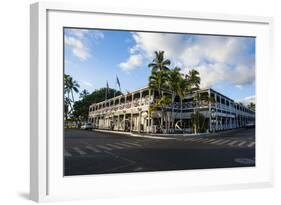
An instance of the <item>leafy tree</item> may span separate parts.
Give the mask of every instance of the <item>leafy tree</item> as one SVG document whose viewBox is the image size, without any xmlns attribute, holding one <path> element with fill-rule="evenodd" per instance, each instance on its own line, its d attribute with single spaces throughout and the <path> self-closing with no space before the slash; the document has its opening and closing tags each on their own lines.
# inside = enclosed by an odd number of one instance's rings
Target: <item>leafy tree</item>
<svg viewBox="0 0 281 205">
<path fill-rule="evenodd" d="M 85 89 L 83 90 L 82 91 L 79 96 L 80 99 L 82 99 L 88 95 L 89 95 L 89 92 Z"/>
<path fill-rule="evenodd" d="M 107 91 L 107 88 L 102 88 L 96 90 L 90 94 L 86 95 L 85 97 L 80 100 L 75 102 L 73 106 L 74 110 L 73 113 L 73 117 L 85 121 L 88 119 L 89 110 L 89 106 L 94 103 L 98 103 L 105 100 L 105 95 Z M 108 98 L 112 98 L 115 96 L 122 95 L 122 93 L 121 92 L 114 89 L 108 88 Z"/>
<path fill-rule="evenodd" d="M 251 102 L 247 105 L 247 106 L 250 110 L 255 111 L 255 103 Z"/>
</svg>

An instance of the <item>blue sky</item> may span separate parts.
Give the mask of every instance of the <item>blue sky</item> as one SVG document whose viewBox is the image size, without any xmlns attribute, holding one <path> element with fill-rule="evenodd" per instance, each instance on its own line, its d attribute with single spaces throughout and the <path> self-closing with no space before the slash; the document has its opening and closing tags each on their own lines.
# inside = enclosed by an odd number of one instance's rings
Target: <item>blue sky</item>
<svg viewBox="0 0 281 205">
<path fill-rule="evenodd" d="M 80 85 L 80 90 L 86 89 L 90 92 L 105 86 L 108 80 L 109 87 L 117 89 L 116 80 L 117 74 L 121 84 L 122 92 L 132 91 L 147 85 L 149 75 L 151 71 L 146 65 L 154 59 L 154 50 L 164 50 L 166 58 L 169 58 L 172 62 L 171 68 L 178 66 L 182 68 L 182 73 L 186 73 L 191 69 L 195 68 L 200 72 L 201 82 L 201 88 L 212 88 L 237 101 L 247 102 L 251 102 L 255 100 L 255 38 L 251 37 L 216 36 L 212 35 L 179 34 L 163 33 L 139 32 L 105 30 L 91 29 L 75 29 L 65 28 L 64 33 L 64 45 L 65 51 L 64 55 L 65 69 L 65 73 L 71 75 Z M 76 101 L 79 95 L 75 95 Z"/>
</svg>

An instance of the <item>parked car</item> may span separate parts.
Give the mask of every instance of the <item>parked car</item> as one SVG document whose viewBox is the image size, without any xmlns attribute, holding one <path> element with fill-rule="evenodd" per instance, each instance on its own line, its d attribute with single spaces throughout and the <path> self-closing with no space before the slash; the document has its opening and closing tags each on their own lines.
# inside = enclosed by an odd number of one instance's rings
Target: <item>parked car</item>
<svg viewBox="0 0 281 205">
<path fill-rule="evenodd" d="M 82 125 L 81 128 L 81 129 L 88 130 L 93 129 L 93 127 L 92 123 L 86 123 Z"/>
<path fill-rule="evenodd" d="M 255 127 L 255 123 L 253 122 L 250 122 L 246 123 L 245 127 L 248 128 L 254 128 Z"/>
</svg>

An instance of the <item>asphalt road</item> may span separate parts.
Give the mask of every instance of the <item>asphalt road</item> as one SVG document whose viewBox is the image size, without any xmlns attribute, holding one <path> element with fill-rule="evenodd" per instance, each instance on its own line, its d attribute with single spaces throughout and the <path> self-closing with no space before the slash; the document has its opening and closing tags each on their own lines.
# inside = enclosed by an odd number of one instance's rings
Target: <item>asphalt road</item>
<svg viewBox="0 0 281 205">
<path fill-rule="evenodd" d="M 255 129 L 242 129 L 223 132 L 213 135 L 178 137 L 161 138 L 139 137 L 134 137 L 121 134 L 106 133 L 95 131 L 89 131 L 74 129 L 65 129 L 64 152 L 64 166 L 65 176 L 76 175 L 99 174 L 133 172 L 158 171 L 199 169 L 241 167 L 255 166 Z"/>
</svg>

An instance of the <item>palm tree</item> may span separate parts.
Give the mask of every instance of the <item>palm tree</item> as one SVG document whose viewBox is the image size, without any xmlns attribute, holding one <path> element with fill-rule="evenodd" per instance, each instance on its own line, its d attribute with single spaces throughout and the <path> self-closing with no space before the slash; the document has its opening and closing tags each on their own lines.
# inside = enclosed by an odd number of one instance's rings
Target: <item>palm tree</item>
<svg viewBox="0 0 281 205">
<path fill-rule="evenodd" d="M 72 104 L 74 101 L 74 96 L 73 92 L 78 93 L 79 91 L 79 87 L 80 87 L 78 83 L 76 82 L 78 81 L 73 80 L 73 79 L 70 75 L 64 74 L 64 88 L 65 100 L 67 97 L 70 102 L 70 106 L 71 108 L 70 113 L 73 109 Z M 71 94 L 71 99 L 70 97 Z"/>
<path fill-rule="evenodd" d="M 181 128 L 182 126 L 182 115 L 183 105 L 182 107 L 183 102 L 183 98 L 189 93 L 191 88 L 189 82 L 184 78 L 180 78 L 178 82 L 178 87 L 177 94 L 180 98 L 181 110 L 180 116 L 181 120 L 180 123 L 181 121 Z"/>
<path fill-rule="evenodd" d="M 197 133 L 198 130 L 203 130 L 203 129 L 205 125 L 206 118 L 199 112 L 199 107 L 203 106 L 210 103 L 214 103 L 215 102 L 214 98 L 210 97 L 211 96 L 204 94 L 199 93 L 201 92 L 195 92 L 193 98 L 194 103 L 195 105 L 194 112 L 192 116 L 192 120 L 195 133 Z M 201 123 L 200 120 L 204 121 Z M 199 125 L 201 124 L 201 126 Z"/>
<path fill-rule="evenodd" d="M 193 92 L 200 89 L 200 85 L 201 79 L 197 70 L 193 69 L 188 72 L 188 74 L 184 77 L 186 78 L 188 83 L 190 87 L 190 91 Z M 200 100 L 200 95 L 197 93 L 196 92 L 194 99 L 195 104 L 194 113 L 193 112 L 194 116 L 196 114 L 198 110 L 197 109 L 198 104 Z M 197 133 L 197 129 L 196 125 L 194 125 L 195 129 L 195 133 Z"/>
<path fill-rule="evenodd" d="M 149 109 L 149 113 L 150 113 L 155 110 L 156 110 L 160 107 L 162 112 L 161 115 L 161 129 L 163 126 L 163 121 L 164 117 L 166 118 L 165 121 L 165 128 L 167 131 L 168 125 L 167 127 L 168 121 L 168 119 L 167 112 L 164 111 L 165 107 L 166 107 L 172 103 L 170 102 L 172 102 L 170 97 L 166 95 L 156 100 L 156 102 L 154 104 L 150 105 Z"/>
<path fill-rule="evenodd" d="M 167 88 L 168 73 L 167 72 L 163 70 L 159 71 L 156 71 L 152 70 L 152 72 L 150 76 L 149 77 L 149 88 L 152 90 L 157 90 L 160 97 L 162 97 L 163 93 L 162 91 Z"/>
<path fill-rule="evenodd" d="M 167 71 L 163 70 L 159 71 L 152 70 L 152 72 L 150 76 L 149 77 L 149 87 L 154 93 L 155 89 L 158 93 L 159 97 L 157 100 L 155 105 L 161 107 L 161 129 L 163 126 L 163 122 L 164 108 L 164 104 L 159 103 L 161 100 L 161 98 L 163 103 L 163 89 L 167 88 L 167 83 L 168 75 Z"/>
<path fill-rule="evenodd" d="M 86 97 L 88 94 L 89 96 L 89 92 L 85 89 L 83 90 L 82 91 L 79 96 L 80 99 L 82 99 Z"/>
<path fill-rule="evenodd" d="M 197 70 L 193 69 L 191 70 L 190 70 L 186 76 L 185 76 L 187 80 L 191 87 L 192 91 L 200 89 L 200 85 L 201 79 L 199 75 L 199 72 Z"/>
<path fill-rule="evenodd" d="M 164 51 L 155 51 L 155 57 L 152 62 L 153 63 L 148 64 L 148 67 L 152 68 L 152 72 L 150 77 L 149 78 L 149 85 L 150 89 L 154 91 L 157 90 L 160 98 L 158 100 L 163 102 L 163 89 L 166 89 L 167 87 L 167 83 L 168 75 L 167 71 L 169 71 L 169 67 L 168 67 L 171 63 L 169 59 L 165 59 L 164 55 Z M 161 109 L 161 128 L 163 125 L 164 105 L 162 102 Z"/>
<path fill-rule="evenodd" d="M 148 64 L 148 67 L 152 68 L 152 71 L 158 71 L 169 70 L 169 67 L 168 67 L 171 63 L 169 59 L 165 59 L 164 56 L 164 51 L 155 51 L 155 57 L 152 62 L 153 63 Z"/>
<path fill-rule="evenodd" d="M 69 107 L 71 104 L 71 100 L 69 98 L 65 96 L 64 101 L 64 116 L 66 121 L 68 119 Z"/>
<path fill-rule="evenodd" d="M 170 70 L 169 73 L 168 78 L 168 82 L 169 90 L 170 90 L 172 94 L 171 98 L 172 108 L 172 117 L 174 114 L 174 104 L 175 98 L 178 92 L 179 88 L 179 83 L 182 78 L 182 75 L 180 73 L 180 69 L 179 67 L 175 67 L 175 68 Z M 172 128 L 174 128 L 174 118 L 172 118 Z"/>
</svg>

